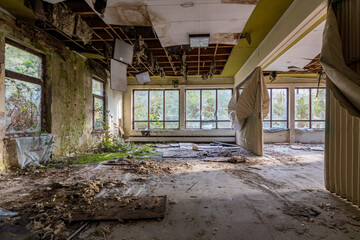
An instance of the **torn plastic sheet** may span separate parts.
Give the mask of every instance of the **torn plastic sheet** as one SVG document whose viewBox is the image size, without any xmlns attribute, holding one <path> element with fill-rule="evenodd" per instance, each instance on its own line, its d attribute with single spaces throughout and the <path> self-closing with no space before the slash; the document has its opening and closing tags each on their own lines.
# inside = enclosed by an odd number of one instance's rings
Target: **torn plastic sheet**
<svg viewBox="0 0 360 240">
<path fill-rule="evenodd" d="M 323 35 L 323 44 L 321 52 L 320 62 L 325 71 L 328 78 L 341 92 L 353 105 L 360 112 L 360 76 L 352 70 L 346 65 L 342 49 L 342 44 L 338 29 L 337 21 L 332 7 L 330 4 L 329 8 L 325 27 Z"/>
<path fill-rule="evenodd" d="M 29 165 L 37 165 L 46 163 L 50 157 L 53 147 L 53 143 L 56 136 L 49 134 L 48 135 L 44 135 L 33 137 L 20 137 L 15 139 L 16 143 L 16 147 L 18 163 L 21 169 Z"/>
<path fill-rule="evenodd" d="M 12 212 L 2 208 L 0 208 L 0 221 L 1 221 L 7 218 L 17 216 L 18 214 L 18 212 Z"/>
<path fill-rule="evenodd" d="M 245 124 L 246 120 L 251 114 L 255 112 L 256 106 L 256 98 L 261 85 L 263 86 L 262 91 L 262 111 L 263 119 L 268 115 L 269 111 L 269 96 L 267 88 L 264 79 L 261 68 L 257 67 L 241 84 L 246 84 L 243 89 L 242 93 L 239 95 L 238 91 L 236 91 L 229 103 L 228 108 L 228 112 L 231 121 L 235 130 L 241 130 Z"/>
<path fill-rule="evenodd" d="M 236 143 L 258 155 L 263 155 L 263 120 L 267 115 L 269 111 L 269 96 L 261 68 L 257 67 L 237 88 L 244 86 L 242 93 L 239 95 L 237 90 L 229 103 L 228 112 L 232 123 L 236 131 Z"/>
</svg>

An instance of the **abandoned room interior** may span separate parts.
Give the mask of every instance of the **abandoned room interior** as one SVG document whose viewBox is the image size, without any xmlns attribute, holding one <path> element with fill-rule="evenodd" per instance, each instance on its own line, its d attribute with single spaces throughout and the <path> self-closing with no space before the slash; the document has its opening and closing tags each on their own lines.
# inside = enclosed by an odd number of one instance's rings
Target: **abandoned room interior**
<svg viewBox="0 0 360 240">
<path fill-rule="evenodd" d="M 360 0 L 63 0 L 0 0 L 0 240 L 63 239 L 185 240 L 202 239 L 234 240 L 317 239 L 360 239 Z"/>
</svg>

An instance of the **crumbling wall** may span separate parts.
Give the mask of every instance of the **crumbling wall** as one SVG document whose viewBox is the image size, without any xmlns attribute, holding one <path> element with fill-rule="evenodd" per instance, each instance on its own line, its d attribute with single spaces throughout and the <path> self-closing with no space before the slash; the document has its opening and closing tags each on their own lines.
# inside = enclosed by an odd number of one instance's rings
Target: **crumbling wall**
<svg viewBox="0 0 360 240">
<path fill-rule="evenodd" d="M 0 131 L 0 169 L 4 168 L 4 138 L 6 138 L 4 129 L 5 123 L 4 113 L 5 111 L 4 76 L 5 78 L 4 61 L 5 38 L 11 39 L 21 44 L 44 54 L 46 59 L 45 73 L 45 85 L 46 125 L 46 131 L 55 135 L 55 145 L 53 152 L 56 157 L 63 157 L 83 152 L 88 150 L 94 146 L 103 135 L 103 133 L 93 133 L 93 121 L 92 78 L 95 73 L 92 66 L 85 57 L 72 51 L 66 50 L 65 54 L 60 55 L 44 44 L 35 43 L 21 34 L 21 31 L 11 25 L 16 23 L 10 19 L 6 19 L 10 24 L 0 24 Z M 107 97 L 105 101 L 106 107 L 109 111 L 108 115 L 117 120 L 122 113 L 121 101 L 122 97 L 121 93 L 110 90 L 109 85 L 109 79 L 103 79 L 105 83 Z M 109 124 L 111 130 L 117 134 L 116 126 Z M 4 16 L 0 13 L 0 21 Z"/>
</svg>

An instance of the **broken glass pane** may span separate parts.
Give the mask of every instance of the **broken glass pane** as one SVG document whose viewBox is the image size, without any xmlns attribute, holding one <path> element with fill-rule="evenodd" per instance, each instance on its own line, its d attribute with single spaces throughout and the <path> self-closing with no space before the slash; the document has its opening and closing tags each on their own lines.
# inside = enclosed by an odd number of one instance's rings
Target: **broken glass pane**
<svg viewBox="0 0 360 240">
<path fill-rule="evenodd" d="M 263 125 L 263 129 L 270 129 L 270 122 L 265 122 L 264 120 Z"/>
<path fill-rule="evenodd" d="M 5 44 L 5 69 L 8 70 L 18 73 L 33 77 L 40 79 L 41 79 L 42 70 L 41 69 L 41 59 L 40 57 L 23 50 L 19 48 L 13 46 L 9 44 Z"/>
<path fill-rule="evenodd" d="M 35 132 L 41 130 L 41 87 L 40 85 L 18 80 L 15 79 L 5 78 L 5 129 L 6 133 Z"/>
<path fill-rule="evenodd" d="M 137 130 L 143 130 L 148 128 L 148 123 L 146 122 L 135 122 L 134 125 L 134 129 Z"/>
<path fill-rule="evenodd" d="M 191 129 L 199 129 L 200 127 L 200 122 L 187 122 L 186 124 L 186 128 Z"/>
<path fill-rule="evenodd" d="M 103 99 L 97 98 L 95 96 L 94 101 L 94 129 L 103 129 L 104 127 L 104 103 Z"/>
<path fill-rule="evenodd" d="M 218 122 L 218 126 L 219 130 L 221 128 L 232 128 L 231 123 L 232 122 Z"/>
<path fill-rule="evenodd" d="M 202 129 L 206 129 L 204 130 L 211 129 L 215 129 L 216 127 L 216 122 L 202 122 Z"/>
<path fill-rule="evenodd" d="M 163 112 L 164 108 L 163 103 L 163 91 L 150 91 L 150 120 L 155 121 L 162 121 L 163 119 Z M 152 128 L 152 124 L 150 124 L 150 128 Z M 158 128 L 157 126 L 156 128 Z"/>
<path fill-rule="evenodd" d="M 202 120 L 216 120 L 216 90 L 202 90 L 202 113 Z"/>
<path fill-rule="evenodd" d="M 278 121 L 280 122 L 273 121 L 272 124 L 272 128 L 287 128 L 287 122 L 286 122 L 280 121 L 282 122 Z"/>
<path fill-rule="evenodd" d="M 134 120 L 148 120 L 148 91 L 135 91 L 134 94 Z"/>
<path fill-rule="evenodd" d="M 229 120 L 228 109 L 228 105 L 230 100 L 232 96 L 232 90 L 228 89 L 226 90 L 218 90 L 218 113 L 218 120 Z"/>
<path fill-rule="evenodd" d="M 322 122 L 312 122 L 312 128 L 316 129 L 314 128 L 320 128 L 321 129 L 325 128 L 325 121 L 320 121 Z"/>
<path fill-rule="evenodd" d="M 186 93 L 186 120 L 200 120 L 200 90 L 187 90 Z"/>
<path fill-rule="evenodd" d="M 168 129 L 179 129 L 179 123 L 177 122 L 166 122 L 165 124 L 165 128 Z"/>
<path fill-rule="evenodd" d="M 99 81 L 93 79 L 92 82 L 92 93 L 96 95 L 103 96 L 103 83 Z"/>
<path fill-rule="evenodd" d="M 304 122 L 306 121 L 302 122 L 295 122 L 295 128 L 300 129 L 310 128 L 309 123 L 308 121 Z"/>
<path fill-rule="evenodd" d="M 272 89 L 272 120 L 286 120 L 287 118 L 287 89 Z"/>
<path fill-rule="evenodd" d="M 325 105 L 326 93 L 325 89 L 319 89 L 318 92 L 318 96 L 317 93 L 317 89 L 311 89 L 311 99 L 312 103 L 311 106 L 312 116 L 312 120 L 325 120 Z"/>
<path fill-rule="evenodd" d="M 164 128 L 163 122 L 150 122 L 150 129 L 163 129 L 163 126 Z"/>
<path fill-rule="evenodd" d="M 310 116 L 309 115 L 309 89 L 295 89 L 295 119 L 298 120 L 308 120 Z"/>
<path fill-rule="evenodd" d="M 175 121 L 179 120 L 179 91 L 175 90 L 173 91 L 165 91 L 165 120 Z"/>
</svg>

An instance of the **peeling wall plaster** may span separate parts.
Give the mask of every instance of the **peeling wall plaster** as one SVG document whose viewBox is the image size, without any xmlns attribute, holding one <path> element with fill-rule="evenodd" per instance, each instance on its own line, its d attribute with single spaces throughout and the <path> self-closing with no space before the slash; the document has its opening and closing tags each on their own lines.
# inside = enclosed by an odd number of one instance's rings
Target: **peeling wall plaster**
<svg viewBox="0 0 360 240">
<path fill-rule="evenodd" d="M 88 63 L 86 58 L 74 52 L 67 51 L 66 61 L 58 54 L 48 48 L 32 42 L 10 27 L 6 24 L 0 25 L 0 61 L 1 70 L 0 79 L 0 169 L 4 168 L 4 150 L 3 141 L 5 136 L 4 131 L 5 118 L 4 117 L 5 106 L 4 89 L 4 66 L 3 61 L 4 57 L 5 37 L 10 38 L 15 41 L 46 55 L 46 84 L 45 88 L 46 94 L 45 101 L 47 112 L 47 131 L 55 135 L 55 146 L 53 153 L 58 157 L 68 156 L 83 152 L 88 150 L 96 144 L 101 137 L 103 133 L 92 133 L 92 126 L 93 117 L 92 110 L 93 105 L 92 94 L 92 77 L 94 72 Z M 117 124 L 118 118 L 122 117 L 122 93 L 110 90 L 109 79 L 104 79 L 106 82 L 106 109 L 110 111 L 109 115 L 112 115 Z M 110 130 L 117 134 L 118 131 L 109 119 L 110 126 Z"/>
</svg>

